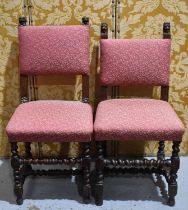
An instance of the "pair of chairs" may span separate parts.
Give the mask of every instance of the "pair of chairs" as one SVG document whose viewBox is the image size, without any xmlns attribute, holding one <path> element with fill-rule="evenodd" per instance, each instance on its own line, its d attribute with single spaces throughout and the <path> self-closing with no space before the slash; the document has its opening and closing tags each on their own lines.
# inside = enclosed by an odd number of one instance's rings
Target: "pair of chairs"
<svg viewBox="0 0 188 210">
<path fill-rule="evenodd" d="M 21 103 L 16 110 L 6 128 L 7 133 L 11 146 L 12 155 L 11 164 L 14 172 L 15 186 L 14 190 L 17 197 L 17 203 L 22 205 L 23 199 L 22 197 L 24 180 L 29 175 L 74 175 L 82 173 L 83 177 L 83 199 L 85 203 L 89 202 L 91 193 L 90 172 L 91 157 L 90 150 L 90 143 L 93 138 L 96 142 L 97 146 L 97 156 L 95 160 L 96 176 L 94 194 L 95 200 L 97 205 L 102 205 L 103 201 L 103 187 L 104 173 L 114 169 L 123 172 L 133 172 L 136 167 L 137 172 L 159 173 L 164 175 L 169 185 L 169 196 L 168 205 L 174 205 L 177 191 L 177 172 L 179 168 L 179 147 L 185 128 L 168 102 L 169 69 L 170 59 L 170 25 L 165 22 L 163 30 L 165 39 L 133 40 L 116 40 L 108 39 L 108 29 L 107 24 L 101 24 L 100 60 L 101 100 L 97 108 L 94 124 L 92 109 L 89 103 L 89 19 L 85 17 L 82 20 L 83 26 L 26 26 L 26 18 L 20 18 L 19 34 Z M 47 74 L 67 74 L 82 75 L 82 102 L 74 101 L 37 101 L 29 102 L 28 83 L 28 75 L 45 75 Z M 118 157 L 107 157 L 105 154 L 105 141 L 136 140 L 159 140 L 159 150 L 157 156 L 157 160 L 139 159 L 130 160 L 126 158 L 122 159 Z M 81 156 L 73 158 L 64 157 L 50 158 L 38 158 L 32 157 L 31 150 L 31 142 L 41 142 L 39 141 L 80 142 L 83 147 Z M 118 90 L 118 86 L 126 86 L 128 85 L 143 85 L 162 86 L 161 91 L 161 100 L 147 99 L 115 99 L 107 100 L 107 86 L 114 86 L 113 92 Z M 47 171 L 43 170 L 33 170 L 32 164 L 63 164 L 67 165 L 80 164 L 82 170 L 51 170 Z M 165 159 L 164 148 L 164 140 L 173 140 L 173 150 L 171 159 Z M 25 142 L 25 156 L 21 157 L 18 152 L 17 142 Z"/>
</svg>

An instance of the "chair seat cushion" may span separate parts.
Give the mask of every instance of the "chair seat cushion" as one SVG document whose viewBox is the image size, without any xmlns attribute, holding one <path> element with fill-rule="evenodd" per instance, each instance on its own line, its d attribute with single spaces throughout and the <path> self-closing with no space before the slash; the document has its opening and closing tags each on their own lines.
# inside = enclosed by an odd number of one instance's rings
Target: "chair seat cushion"
<svg viewBox="0 0 188 210">
<path fill-rule="evenodd" d="M 96 114 L 96 117 L 94 125 L 95 138 L 97 141 L 108 140 L 167 140 L 180 141 L 185 130 L 184 126 L 169 103 L 161 100 L 147 99 L 114 99 L 108 100 L 99 103 Z"/>
<path fill-rule="evenodd" d="M 9 140 L 13 142 L 16 141 L 22 141 L 26 142 L 31 141 L 59 141 L 63 142 L 70 141 L 90 141 L 93 131 L 93 123 L 92 110 L 91 105 L 76 101 L 43 101 L 37 101 L 25 103 L 18 106 L 7 126 L 6 130 Z"/>
</svg>

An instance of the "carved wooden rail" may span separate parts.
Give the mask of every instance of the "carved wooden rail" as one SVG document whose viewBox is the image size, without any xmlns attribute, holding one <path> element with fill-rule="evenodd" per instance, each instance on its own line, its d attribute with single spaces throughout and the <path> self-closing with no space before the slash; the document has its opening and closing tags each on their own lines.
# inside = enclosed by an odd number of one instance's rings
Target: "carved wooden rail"
<svg viewBox="0 0 188 210">
<path fill-rule="evenodd" d="M 132 160 L 126 159 L 121 159 L 114 158 L 110 159 L 104 159 L 104 162 L 105 166 L 110 166 L 110 165 L 117 168 L 117 167 L 132 168 L 153 168 L 166 167 L 170 167 L 171 165 L 171 159 L 162 160 L 148 159 L 136 159 Z"/>
<path fill-rule="evenodd" d="M 64 165 L 76 164 L 78 163 L 79 165 L 82 161 L 82 158 L 58 158 L 60 159 L 56 158 L 48 158 L 38 159 L 32 158 L 26 159 L 20 158 L 19 161 L 20 164 L 34 164 L 32 165 L 41 164 L 47 165 L 50 164 L 66 164 Z"/>
</svg>

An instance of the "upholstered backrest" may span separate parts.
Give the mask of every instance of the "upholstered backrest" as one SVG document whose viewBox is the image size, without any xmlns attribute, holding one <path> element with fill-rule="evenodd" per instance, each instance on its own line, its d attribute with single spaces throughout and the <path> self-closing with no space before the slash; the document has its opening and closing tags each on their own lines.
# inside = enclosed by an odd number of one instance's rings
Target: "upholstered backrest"
<svg viewBox="0 0 188 210">
<path fill-rule="evenodd" d="M 100 44 L 101 56 L 100 75 L 101 81 L 103 85 L 116 85 L 120 86 L 137 85 L 154 85 L 152 86 L 168 85 L 169 81 L 170 52 L 171 41 L 168 39 L 118 39 L 114 40 L 110 39 L 103 39 Z"/>
<path fill-rule="evenodd" d="M 20 73 L 23 75 L 34 75 L 57 74 L 89 74 L 89 26 L 77 25 L 79 26 L 19 26 L 19 45 L 20 55 L 19 59 L 20 67 Z"/>
</svg>

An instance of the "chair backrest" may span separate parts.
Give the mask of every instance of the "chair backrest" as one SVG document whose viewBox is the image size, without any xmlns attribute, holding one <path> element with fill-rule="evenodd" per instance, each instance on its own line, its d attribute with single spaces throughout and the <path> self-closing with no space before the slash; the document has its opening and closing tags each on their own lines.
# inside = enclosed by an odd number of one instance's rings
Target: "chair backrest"
<svg viewBox="0 0 188 210">
<path fill-rule="evenodd" d="M 170 24 L 168 21 L 163 24 L 163 39 L 109 39 L 108 41 L 108 26 L 105 22 L 101 24 L 101 34 L 100 57 L 100 77 L 101 83 L 100 100 L 104 100 L 107 99 L 107 86 L 112 86 L 111 93 L 111 98 L 119 98 L 119 86 L 137 86 L 142 85 L 161 86 L 161 99 L 167 101 L 168 101 L 169 87 L 169 80 L 170 58 L 171 43 Z"/>
<path fill-rule="evenodd" d="M 19 49 L 20 55 L 19 59 L 20 67 L 20 73 L 23 75 L 35 75 L 58 74 L 75 74 L 88 75 L 89 73 L 89 27 L 85 25 L 78 25 L 76 26 L 19 26 Z"/>
<path fill-rule="evenodd" d="M 170 39 L 106 39 L 101 40 L 100 47 L 101 52 L 100 55 L 101 57 L 100 74 L 101 81 L 103 85 L 119 86 L 138 85 L 151 85 L 155 86 L 168 85 L 169 83 L 169 77 L 170 55 Z"/>
<path fill-rule="evenodd" d="M 26 26 L 27 21 L 25 17 L 19 17 L 19 50 L 20 54 L 19 58 L 20 78 L 20 92 L 21 104 L 29 101 L 28 83 L 30 79 L 28 78 L 35 78 L 35 75 L 68 74 L 78 75 L 82 75 L 82 99 L 84 103 L 89 103 L 89 87 L 90 55 L 89 50 L 90 46 L 89 25 L 89 17 L 82 17 L 82 25 L 70 26 Z"/>
</svg>

